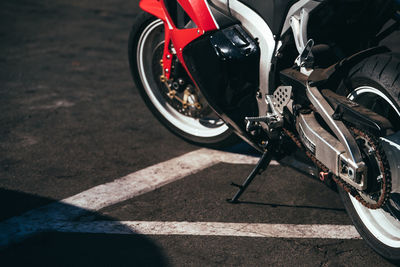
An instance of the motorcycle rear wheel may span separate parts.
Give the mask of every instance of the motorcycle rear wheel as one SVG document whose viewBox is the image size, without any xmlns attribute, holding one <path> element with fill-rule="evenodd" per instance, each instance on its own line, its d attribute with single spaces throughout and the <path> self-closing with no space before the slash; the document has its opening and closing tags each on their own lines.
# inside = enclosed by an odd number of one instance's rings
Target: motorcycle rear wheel
<svg viewBox="0 0 400 267">
<path fill-rule="evenodd" d="M 394 127 L 396 132 L 400 130 L 400 81 L 399 77 L 400 67 L 400 55 L 392 53 L 388 53 L 371 57 L 364 60 L 353 68 L 345 82 L 347 89 L 341 92 L 349 97 L 348 98 L 364 106 L 389 119 Z M 375 210 L 369 209 L 365 207 L 351 195 L 339 188 L 340 195 L 346 209 L 355 226 L 362 237 L 374 250 L 384 257 L 395 262 L 400 262 L 400 200 L 398 194 L 392 194 L 389 200 L 382 208 Z M 392 176 L 392 181 L 400 178 Z"/>
<path fill-rule="evenodd" d="M 227 125 L 203 102 L 203 109 L 207 114 L 202 114 L 201 118 L 184 114 L 175 106 L 171 104 L 165 94 L 164 84 L 160 82 L 162 68 L 159 63 L 162 57 L 162 53 L 164 45 L 164 26 L 162 21 L 146 13 L 142 13 L 135 22 L 130 33 L 128 48 L 130 68 L 133 79 L 146 105 L 157 119 L 168 129 L 173 133 L 191 143 L 214 148 L 222 148 L 237 143 L 239 139 Z"/>
</svg>

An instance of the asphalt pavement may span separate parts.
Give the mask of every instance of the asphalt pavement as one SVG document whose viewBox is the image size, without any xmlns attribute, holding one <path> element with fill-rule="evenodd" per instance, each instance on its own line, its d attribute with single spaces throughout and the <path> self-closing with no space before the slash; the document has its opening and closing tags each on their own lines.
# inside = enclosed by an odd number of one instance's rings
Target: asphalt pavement
<svg viewBox="0 0 400 267">
<path fill-rule="evenodd" d="M 122 177 L 148 169 L 191 152 L 196 155 L 201 148 L 184 142 L 161 126 L 146 108 L 131 80 L 127 57 L 127 43 L 129 32 L 138 13 L 138 1 L 105 0 L 101 1 L 81 0 L 1 0 L 0 6 L 0 236 L 13 236 L 8 244 L 0 249 L 1 266 L 393 266 L 373 251 L 361 239 L 255 237 L 245 236 L 186 234 L 151 234 L 139 235 L 131 231 L 124 222 L 197 222 L 289 225 L 352 225 L 337 194 L 312 178 L 291 168 L 280 165 L 272 165 L 267 172 L 257 178 L 242 198 L 243 203 L 233 205 L 224 201 L 235 193 L 236 189 L 230 186 L 231 182 L 241 183 L 254 165 L 222 161 L 216 161 L 174 181 L 134 196 L 119 197 L 119 189 L 93 199 L 101 204 L 91 203 L 77 204 L 71 198 L 113 182 Z M 34 231 L 25 223 L 22 235 L 10 231 L 16 222 L 36 222 Z M 242 153 L 254 153 L 244 143 L 229 150 Z M 113 222 L 113 231 L 96 227 L 96 222 Z M 57 227 L 40 228 L 40 224 L 51 223 L 57 213 Z M 76 226 L 75 230 L 68 230 L 71 223 Z M 119 200 L 104 202 L 108 197 Z"/>
</svg>

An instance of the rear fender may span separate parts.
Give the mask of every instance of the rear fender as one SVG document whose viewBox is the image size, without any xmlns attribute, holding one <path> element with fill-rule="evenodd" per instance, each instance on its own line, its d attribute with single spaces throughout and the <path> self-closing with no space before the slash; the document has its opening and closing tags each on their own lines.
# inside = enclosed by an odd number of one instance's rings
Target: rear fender
<svg viewBox="0 0 400 267">
<path fill-rule="evenodd" d="M 315 86 L 321 88 L 338 88 L 341 81 L 346 78 L 350 70 L 359 63 L 365 59 L 374 55 L 386 53 L 391 51 L 387 47 L 381 46 L 367 49 L 350 56 L 327 68 L 323 69 L 317 69 L 312 72 L 308 80 L 311 86 Z"/>
</svg>

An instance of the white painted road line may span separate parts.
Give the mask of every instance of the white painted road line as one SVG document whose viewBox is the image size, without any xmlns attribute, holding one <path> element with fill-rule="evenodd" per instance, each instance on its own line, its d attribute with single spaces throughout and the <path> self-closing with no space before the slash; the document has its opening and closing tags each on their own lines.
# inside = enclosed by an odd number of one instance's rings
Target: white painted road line
<svg viewBox="0 0 400 267">
<path fill-rule="evenodd" d="M 40 231 L 46 231 L 48 226 L 48 221 L 69 221 L 89 211 L 96 211 L 105 207 L 130 199 L 134 197 L 151 191 L 162 186 L 180 179 L 222 162 L 236 164 L 240 163 L 245 164 L 253 164 L 258 161 L 258 157 L 207 149 L 200 149 L 158 164 L 157 164 L 102 185 L 97 186 L 61 201 L 33 210 L 17 217 L 12 218 L 0 223 L 0 247 L 19 240 L 27 235 Z"/>
<path fill-rule="evenodd" d="M 212 150 L 210 151 L 214 151 L 214 153 L 213 157 L 217 157 L 221 162 L 233 164 L 245 164 L 254 165 L 259 161 L 260 157 L 246 155 L 228 152 L 218 151 Z M 270 165 L 280 165 L 277 161 L 273 160 L 270 163 Z"/>
<path fill-rule="evenodd" d="M 90 211 L 95 211 L 132 198 L 188 176 L 219 163 L 244 164 L 255 164 L 259 158 L 245 155 L 206 149 L 201 149 L 155 165 L 133 173 L 109 183 L 97 186 L 76 195 L 63 200 L 28 212 L 20 216 L 9 219 L 0 223 L 0 247 L 13 243 L 25 238 L 31 234 L 43 231 L 83 232 L 90 233 L 136 233 L 152 235 L 203 235 L 265 237 L 298 238 L 324 238 L 355 239 L 360 238 L 353 226 L 335 225 L 300 225 L 266 224 L 217 223 L 201 222 L 98 222 L 76 223 L 71 221 Z"/>
<path fill-rule="evenodd" d="M 96 210 L 130 199 L 134 197 L 154 190 L 167 184 L 183 178 L 190 175 L 198 172 L 219 163 L 242 164 L 254 164 L 258 162 L 258 157 L 207 149 L 200 149 L 170 160 L 157 164 L 118 179 L 112 182 L 97 186 L 76 195 L 68 198 L 61 201 L 62 203 L 88 210 Z M 273 164 L 280 164 L 276 162 Z"/>
<path fill-rule="evenodd" d="M 221 162 L 221 152 L 207 149 L 201 149 L 183 155 L 179 157 L 163 162 L 133 173 L 109 183 L 97 186 L 69 198 L 62 200 L 62 203 L 71 205 L 88 210 L 97 210 L 123 201 L 148 192 L 165 185 L 212 166 Z"/>
<path fill-rule="evenodd" d="M 361 239 L 356 229 L 351 225 L 305 225 L 283 224 L 237 223 L 207 222 L 167 222 L 145 221 L 94 221 L 96 222 L 74 223 L 61 223 L 52 224 L 52 230 L 62 232 L 89 233 L 124 234 L 161 235 L 182 235 L 207 236 L 253 237 L 276 238 L 307 238 L 338 239 Z"/>
</svg>

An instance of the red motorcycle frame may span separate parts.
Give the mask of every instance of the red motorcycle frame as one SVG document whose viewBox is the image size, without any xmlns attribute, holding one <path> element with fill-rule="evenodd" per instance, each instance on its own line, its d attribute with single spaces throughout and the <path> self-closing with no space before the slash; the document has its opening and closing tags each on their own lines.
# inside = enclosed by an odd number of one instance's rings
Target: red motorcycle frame
<svg viewBox="0 0 400 267">
<path fill-rule="evenodd" d="M 170 48 L 171 41 L 175 49 L 177 57 L 188 73 L 189 72 L 182 56 L 182 52 L 186 45 L 203 35 L 207 32 L 219 29 L 218 25 L 213 16 L 206 0 L 177 0 L 177 1 L 196 25 L 196 28 L 182 29 L 177 28 L 169 14 L 163 0 L 141 0 L 139 5 L 141 9 L 159 18 L 164 22 L 165 32 L 165 40 L 163 56 L 162 58 L 163 62 L 163 68 L 166 79 L 170 78 L 173 54 Z"/>
</svg>

